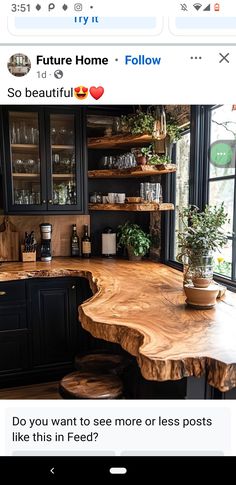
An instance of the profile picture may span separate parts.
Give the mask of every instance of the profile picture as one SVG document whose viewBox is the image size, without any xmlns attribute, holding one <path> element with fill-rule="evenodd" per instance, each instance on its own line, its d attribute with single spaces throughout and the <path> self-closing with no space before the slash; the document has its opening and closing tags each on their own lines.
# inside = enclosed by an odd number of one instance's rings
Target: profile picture
<svg viewBox="0 0 236 485">
<path fill-rule="evenodd" d="M 20 53 L 19 53 L 12 55 L 9 60 L 7 66 L 9 71 L 13 76 L 20 77 L 27 75 L 31 68 L 31 62 L 29 58 L 29 57 L 24 54 Z"/>
</svg>

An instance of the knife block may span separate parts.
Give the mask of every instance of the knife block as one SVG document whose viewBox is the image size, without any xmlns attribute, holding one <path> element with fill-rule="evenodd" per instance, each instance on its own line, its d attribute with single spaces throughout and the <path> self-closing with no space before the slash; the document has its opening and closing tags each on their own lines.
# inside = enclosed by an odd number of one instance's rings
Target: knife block
<svg viewBox="0 0 236 485">
<path fill-rule="evenodd" d="M 36 251 L 32 252 L 26 252 L 24 251 L 24 247 L 22 244 L 21 248 L 22 262 L 36 262 Z"/>
</svg>

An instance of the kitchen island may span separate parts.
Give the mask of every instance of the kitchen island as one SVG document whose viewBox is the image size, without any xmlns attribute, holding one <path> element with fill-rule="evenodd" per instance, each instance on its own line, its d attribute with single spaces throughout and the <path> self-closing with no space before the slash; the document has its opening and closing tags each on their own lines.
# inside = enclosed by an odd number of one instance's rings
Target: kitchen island
<svg viewBox="0 0 236 485">
<path fill-rule="evenodd" d="M 236 295 L 228 291 L 225 296 L 218 300 L 214 308 L 206 310 L 198 310 L 188 307 L 185 302 L 186 297 L 183 291 L 181 273 L 165 265 L 147 261 L 137 262 L 99 259 L 86 260 L 66 258 L 54 258 L 51 263 L 5 263 L 0 266 L 0 277 L 1 289 L 4 282 L 35 278 L 82 277 L 87 278 L 94 296 L 79 307 L 79 315 L 82 326 L 95 337 L 117 343 L 136 358 L 143 377 L 151 381 L 175 381 L 187 377 L 205 377 L 209 385 L 224 393 L 236 387 Z"/>
</svg>

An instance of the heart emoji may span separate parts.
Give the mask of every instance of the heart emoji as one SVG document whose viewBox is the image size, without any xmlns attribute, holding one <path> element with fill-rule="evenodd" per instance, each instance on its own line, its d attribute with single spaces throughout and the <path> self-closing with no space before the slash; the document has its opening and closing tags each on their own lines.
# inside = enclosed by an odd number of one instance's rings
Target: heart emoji
<svg viewBox="0 0 236 485">
<path fill-rule="evenodd" d="M 96 100 L 100 99 L 103 95 L 104 93 L 104 88 L 101 86 L 98 87 L 92 86 L 89 91 L 90 91 L 91 96 Z"/>
</svg>

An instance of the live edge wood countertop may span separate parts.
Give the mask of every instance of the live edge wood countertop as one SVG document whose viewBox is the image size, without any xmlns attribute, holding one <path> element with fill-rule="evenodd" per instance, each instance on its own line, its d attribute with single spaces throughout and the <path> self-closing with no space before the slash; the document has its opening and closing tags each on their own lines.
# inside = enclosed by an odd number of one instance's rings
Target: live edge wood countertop
<svg viewBox="0 0 236 485">
<path fill-rule="evenodd" d="M 94 296 L 81 305 L 79 312 L 82 326 L 95 337 L 118 343 L 136 358 L 145 379 L 158 381 L 175 380 L 190 376 L 199 377 L 205 373 L 209 384 L 224 392 L 236 387 L 236 294 L 229 292 L 219 301 L 213 309 L 203 310 L 192 309 L 186 306 L 181 273 L 164 265 L 145 261 L 137 262 L 114 260 L 79 260 L 68 258 L 54 258 L 51 263 L 3 263 L 0 267 L 0 282 L 38 277 L 84 276 L 88 279 Z"/>
</svg>

